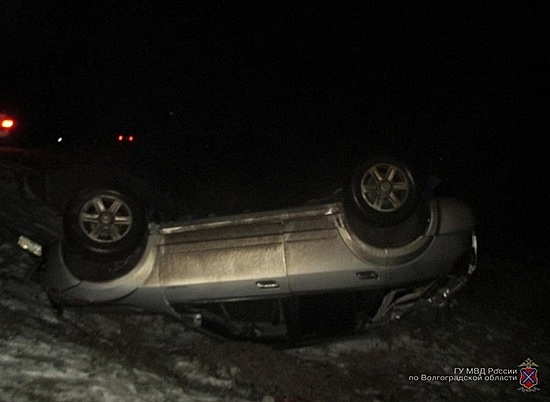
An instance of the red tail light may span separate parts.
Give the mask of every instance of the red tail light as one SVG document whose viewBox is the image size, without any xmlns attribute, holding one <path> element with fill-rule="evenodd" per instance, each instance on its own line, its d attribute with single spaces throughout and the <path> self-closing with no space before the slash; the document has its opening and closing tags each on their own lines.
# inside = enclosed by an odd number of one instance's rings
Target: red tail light
<svg viewBox="0 0 550 402">
<path fill-rule="evenodd" d="M 117 141 L 122 142 L 132 142 L 135 140 L 135 136 L 133 135 L 132 135 L 121 134 L 117 135 Z"/>
<path fill-rule="evenodd" d="M 0 124 L 3 129 L 12 129 L 15 124 L 14 120 L 9 118 L 6 118 L 2 119 Z"/>
</svg>

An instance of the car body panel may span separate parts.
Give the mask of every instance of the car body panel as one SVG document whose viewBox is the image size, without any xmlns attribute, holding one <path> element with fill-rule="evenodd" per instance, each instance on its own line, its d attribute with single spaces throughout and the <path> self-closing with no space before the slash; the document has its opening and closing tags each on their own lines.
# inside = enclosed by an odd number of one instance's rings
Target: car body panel
<svg viewBox="0 0 550 402">
<path fill-rule="evenodd" d="M 71 304 L 85 305 L 95 303 L 102 303 L 119 300 L 133 293 L 139 288 L 152 288 L 159 289 L 157 258 L 161 237 L 157 234 L 151 232 L 141 259 L 132 270 L 125 275 L 113 280 L 100 282 L 81 280 L 76 277 L 67 265 L 61 243 L 56 244 L 48 255 L 47 268 L 42 278 L 42 284 L 49 292 L 51 297 L 59 301 L 64 300 Z"/>
<path fill-rule="evenodd" d="M 163 253 L 159 260 L 160 284 L 169 290 L 169 300 L 178 302 L 202 299 L 221 299 L 261 297 L 267 292 L 272 295 L 277 294 L 287 294 L 289 290 L 284 261 L 284 254 L 280 224 L 265 225 L 269 232 L 272 228 L 276 233 L 253 233 L 247 236 L 241 232 L 247 229 L 238 226 L 234 228 L 236 238 L 216 239 L 196 242 L 174 243 L 163 246 Z M 215 229 L 206 229 L 206 232 L 214 234 Z M 172 236 L 167 234 L 168 239 Z"/>
</svg>

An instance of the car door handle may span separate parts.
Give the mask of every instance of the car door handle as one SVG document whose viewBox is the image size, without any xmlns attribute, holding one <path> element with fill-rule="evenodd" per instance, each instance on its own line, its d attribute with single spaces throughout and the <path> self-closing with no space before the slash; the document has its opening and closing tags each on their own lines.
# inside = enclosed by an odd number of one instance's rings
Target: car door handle
<svg viewBox="0 0 550 402">
<path fill-rule="evenodd" d="M 377 272 L 373 271 L 361 271 L 356 273 L 356 276 L 361 280 L 378 279 L 379 276 Z"/>
<path fill-rule="evenodd" d="M 279 284 L 275 281 L 260 281 L 256 282 L 257 287 L 261 289 L 272 289 L 279 288 Z"/>
</svg>

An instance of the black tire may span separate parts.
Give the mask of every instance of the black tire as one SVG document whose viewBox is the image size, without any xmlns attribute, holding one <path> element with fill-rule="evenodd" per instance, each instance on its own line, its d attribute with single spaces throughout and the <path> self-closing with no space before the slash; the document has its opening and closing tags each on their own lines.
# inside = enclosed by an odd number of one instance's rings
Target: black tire
<svg viewBox="0 0 550 402">
<path fill-rule="evenodd" d="M 76 198 L 69 203 L 64 216 L 65 243 L 70 250 L 79 253 L 88 258 L 98 261 L 112 261 L 124 258 L 129 255 L 144 242 L 147 232 L 147 224 L 142 206 L 137 200 L 126 192 L 103 188 L 90 188 L 80 192 Z"/>
<path fill-rule="evenodd" d="M 379 157 L 368 160 L 358 167 L 352 177 L 346 195 L 346 206 L 362 220 L 366 223 L 378 226 L 391 226 L 404 221 L 416 211 L 420 199 L 419 182 L 408 165 L 400 160 L 389 157 Z"/>
</svg>

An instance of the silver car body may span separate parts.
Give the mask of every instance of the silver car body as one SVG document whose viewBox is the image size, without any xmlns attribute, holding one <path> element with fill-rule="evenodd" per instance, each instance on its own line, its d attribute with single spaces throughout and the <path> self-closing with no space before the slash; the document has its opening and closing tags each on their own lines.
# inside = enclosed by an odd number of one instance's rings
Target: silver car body
<svg viewBox="0 0 550 402">
<path fill-rule="evenodd" d="M 377 315 L 385 314 L 396 301 L 395 289 L 410 288 L 408 299 L 447 298 L 466 283 L 466 278 L 475 268 L 476 240 L 473 230 L 476 222 L 467 204 L 453 198 L 435 198 L 430 202 L 429 221 L 423 234 L 403 246 L 390 248 L 375 247 L 362 241 L 350 227 L 343 205 L 339 202 L 284 210 L 252 213 L 151 226 L 144 252 L 135 267 L 121 278 L 100 282 L 81 280 L 74 276 L 65 262 L 61 245 L 49 253 L 49 260 L 43 276 L 43 283 L 53 300 L 63 304 L 86 306 L 118 306 L 137 311 L 158 312 L 180 315 L 172 307 L 178 305 L 278 298 L 342 291 L 362 291 L 386 289 L 389 297 Z M 457 261 L 468 254 L 467 267 L 457 274 Z M 200 316 L 193 316 L 194 323 L 200 323 Z M 437 282 L 437 289 L 431 286 Z"/>
</svg>

